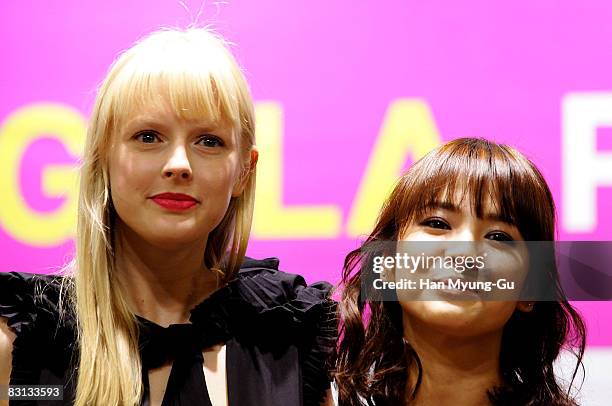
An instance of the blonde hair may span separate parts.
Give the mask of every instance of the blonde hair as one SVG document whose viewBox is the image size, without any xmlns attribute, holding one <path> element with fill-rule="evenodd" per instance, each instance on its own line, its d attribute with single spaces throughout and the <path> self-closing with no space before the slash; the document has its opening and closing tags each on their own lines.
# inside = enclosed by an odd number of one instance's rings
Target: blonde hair
<svg viewBox="0 0 612 406">
<path fill-rule="evenodd" d="M 232 198 L 223 220 L 210 234 L 203 258 L 207 269 L 223 269 L 223 283 L 233 278 L 243 260 L 251 227 L 255 187 L 255 173 L 250 168 L 250 151 L 254 144 L 254 111 L 249 89 L 243 74 L 229 50 L 225 41 L 206 29 L 191 28 L 186 30 L 164 29 L 151 34 L 123 53 L 114 63 L 99 90 L 88 129 L 81 171 L 74 280 L 72 300 L 78 324 L 79 358 L 75 405 L 139 405 L 143 391 L 141 376 L 142 367 L 138 347 L 138 328 L 134 313 L 130 309 L 116 279 L 114 264 L 113 220 L 116 215 L 111 201 L 107 158 L 111 135 L 123 124 L 135 107 L 166 98 L 180 118 L 206 117 L 216 122 L 232 123 L 243 153 L 243 176 L 246 183 L 242 195 Z"/>
</svg>

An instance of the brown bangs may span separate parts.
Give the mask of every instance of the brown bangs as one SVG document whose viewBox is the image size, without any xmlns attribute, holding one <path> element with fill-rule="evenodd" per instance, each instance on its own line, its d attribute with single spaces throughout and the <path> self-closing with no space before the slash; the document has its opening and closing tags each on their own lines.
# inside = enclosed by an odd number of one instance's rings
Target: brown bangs
<svg viewBox="0 0 612 406">
<path fill-rule="evenodd" d="M 397 229 L 400 234 L 404 226 L 411 224 L 433 207 L 459 207 L 467 198 L 474 214 L 480 218 L 490 217 L 516 226 L 525 240 L 553 240 L 554 234 L 554 205 L 551 194 L 541 174 L 534 165 L 510 147 L 493 143 L 484 139 L 469 138 L 454 140 L 432 151 L 414 164 L 400 180 L 388 202 L 398 202 L 395 214 Z"/>
</svg>

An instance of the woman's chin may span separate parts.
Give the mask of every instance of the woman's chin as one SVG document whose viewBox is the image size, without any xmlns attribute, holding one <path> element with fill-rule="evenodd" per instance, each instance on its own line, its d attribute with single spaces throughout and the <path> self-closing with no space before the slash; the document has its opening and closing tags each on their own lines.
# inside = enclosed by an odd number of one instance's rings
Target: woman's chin
<svg viewBox="0 0 612 406">
<path fill-rule="evenodd" d="M 428 309 L 427 313 L 434 317 L 447 319 L 451 322 L 463 322 L 479 316 L 482 309 L 482 303 L 478 301 L 456 300 L 439 300 L 435 301 L 429 301 L 425 303 Z"/>
<path fill-rule="evenodd" d="M 435 330 L 446 335 L 460 337 L 468 337 L 486 333 L 496 330 L 501 330 L 513 311 L 513 304 L 508 302 L 491 302 L 472 300 L 436 300 L 434 301 L 423 301 L 402 303 L 403 311 L 412 322 Z"/>
<path fill-rule="evenodd" d="M 189 232 L 184 230 L 174 229 L 159 229 L 152 233 L 140 236 L 151 246 L 164 250 L 179 250 L 187 247 L 204 240 L 206 238 L 201 233 Z"/>
<path fill-rule="evenodd" d="M 468 301 L 462 300 L 458 301 L 442 300 L 422 301 L 403 304 L 404 311 L 421 322 L 433 326 L 444 328 L 445 332 L 450 332 L 456 330 L 464 330 L 474 323 L 478 324 L 481 319 L 482 303 L 477 301 Z"/>
</svg>

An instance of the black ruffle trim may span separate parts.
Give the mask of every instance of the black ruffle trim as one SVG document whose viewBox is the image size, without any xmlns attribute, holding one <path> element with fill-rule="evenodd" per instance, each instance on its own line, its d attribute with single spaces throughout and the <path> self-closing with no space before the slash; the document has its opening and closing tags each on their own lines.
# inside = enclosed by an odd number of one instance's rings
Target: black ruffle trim
<svg viewBox="0 0 612 406">
<path fill-rule="evenodd" d="M 66 371 L 70 357 L 65 354 L 71 354 L 76 340 L 74 319 L 68 311 L 61 317 L 59 304 L 62 276 L 37 275 L 11 272 L 12 273 L 0 273 L 0 316 L 7 318 L 7 325 L 14 331 L 16 336 L 13 345 L 13 353 L 12 383 L 17 384 L 30 384 L 38 380 L 37 372 L 42 365 L 47 365 L 53 373 L 62 374 Z"/>
<path fill-rule="evenodd" d="M 302 276 L 281 272 L 271 267 L 266 269 L 260 265 L 241 269 L 237 278 L 192 309 L 190 322 L 210 329 L 213 325 L 215 330 L 227 332 L 230 336 L 238 336 L 257 341 L 258 346 L 272 351 L 285 343 L 298 343 L 302 362 L 302 372 L 304 396 L 304 406 L 319 405 L 330 387 L 329 361 L 337 339 L 336 303 L 328 297 L 332 286 L 325 282 L 319 282 L 308 286 Z"/>
<path fill-rule="evenodd" d="M 272 258 L 259 261 L 247 259 L 237 277 L 226 286 L 215 292 L 192 310 L 190 320 L 193 324 L 192 329 L 222 338 L 237 336 L 271 351 L 284 344 L 297 344 L 300 349 L 305 406 L 320 405 L 330 385 L 329 370 L 329 359 L 337 339 L 336 303 L 328 297 L 332 286 L 324 281 L 308 286 L 301 276 L 277 271 L 278 260 Z M 60 321 L 58 303 L 62 277 L 11 273 L 0 273 L 0 316 L 8 317 L 8 326 L 16 332 L 13 354 L 15 359 L 33 359 L 32 354 L 18 354 L 21 349 L 57 347 L 58 343 L 72 347 L 76 338 L 75 323 L 70 317 Z M 147 334 L 158 330 L 152 322 L 139 318 L 142 344 L 148 340 Z M 22 378 L 28 379 L 26 370 L 31 367 L 23 364 Z M 42 345 L 48 340 L 49 346 Z"/>
</svg>

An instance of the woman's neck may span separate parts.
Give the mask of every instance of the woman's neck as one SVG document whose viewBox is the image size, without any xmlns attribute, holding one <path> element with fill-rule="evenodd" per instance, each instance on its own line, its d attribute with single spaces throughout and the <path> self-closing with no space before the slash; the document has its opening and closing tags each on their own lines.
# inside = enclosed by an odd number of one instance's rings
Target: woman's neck
<svg viewBox="0 0 612 406">
<path fill-rule="evenodd" d="M 495 332 L 477 337 L 464 337 L 450 336 L 433 329 L 415 320 L 407 320 L 404 314 L 404 336 L 406 340 L 414 349 L 418 355 L 422 365 L 422 380 L 414 400 L 409 405 L 442 405 L 451 404 L 457 406 L 489 406 L 490 402 L 487 395 L 488 390 L 501 383 L 501 378 L 499 368 L 499 360 L 501 344 L 501 332 Z M 407 384 L 408 393 L 416 384 L 418 368 L 414 362 Z"/>
<path fill-rule="evenodd" d="M 125 227 L 117 227 L 115 238 L 115 265 L 116 273 L 132 310 L 138 315 L 163 326 L 179 323 L 186 323 L 189 319 L 189 311 L 218 288 L 219 281 L 216 275 L 204 267 L 203 262 L 206 240 L 165 249 L 150 244 Z"/>
</svg>

